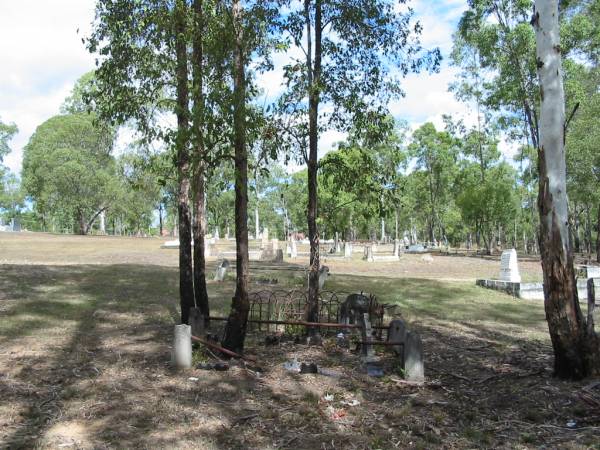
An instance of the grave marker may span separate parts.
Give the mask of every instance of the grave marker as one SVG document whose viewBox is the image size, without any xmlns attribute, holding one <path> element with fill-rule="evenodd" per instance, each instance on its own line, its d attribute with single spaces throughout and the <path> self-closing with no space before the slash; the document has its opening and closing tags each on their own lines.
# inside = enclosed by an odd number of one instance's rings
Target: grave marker
<svg viewBox="0 0 600 450">
<path fill-rule="evenodd" d="M 511 249 L 503 252 L 501 256 L 500 280 L 505 281 L 519 283 L 521 282 L 521 278 L 519 272 L 517 258 L 517 254 L 515 249 Z"/>
<path fill-rule="evenodd" d="M 424 378 L 423 345 L 420 337 L 415 331 L 408 331 L 406 334 L 406 338 L 404 348 L 404 361 L 405 379 L 411 381 L 423 381 L 425 377 Z"/>
</svg>

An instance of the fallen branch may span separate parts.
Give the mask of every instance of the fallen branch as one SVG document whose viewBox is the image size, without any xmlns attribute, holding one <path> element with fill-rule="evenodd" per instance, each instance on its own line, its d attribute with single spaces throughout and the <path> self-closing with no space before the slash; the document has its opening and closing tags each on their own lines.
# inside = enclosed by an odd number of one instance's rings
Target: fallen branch
<svg viewBox="0 0 600 450">
<path fill-rule="evenodd" d="M 192 335 L 191 339 L 194 341 L 199 342 L 208 347 L 210 347 L 227 355 L 236 358 L 255 363 L 257 363 L 256 359 L 246 356 L 241 355 L 232 351 L 198 337 Z"/>
</svg>

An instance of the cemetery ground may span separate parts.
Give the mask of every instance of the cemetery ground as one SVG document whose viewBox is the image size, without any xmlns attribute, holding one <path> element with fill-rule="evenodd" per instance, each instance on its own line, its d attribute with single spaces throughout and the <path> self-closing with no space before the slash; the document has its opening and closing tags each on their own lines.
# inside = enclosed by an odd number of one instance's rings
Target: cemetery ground
<svg viewBox="0 0 600 450">
<path fill-rule="evenodd" d="M 173 325 L 178 319 L 177 251 L 160 249 L 161 240 L 148 239 L 0 233 L 0 448 L 292 448 L 296 449 L 367 448 L 600 448 L 600 397 L 592 379 L 570 384 L 551 377 L 552 355 L 541 301 L 516 300 L 503 293 L 474 287 L 475 278 L 498 276 L 499 259 L 435 255 L 429 264 L 418 255 L 403 255 L 398 263 L 327 260 L 332 274 L 325 289 L 374 293 L 381 302 L 397 304 L 402 316 L 424 341 L 426 385 L 405 384 L 389 352 L 386 376 L 372 379 L 360 370 L 360 356 L 336 346 L 334 339 L 326 339 L 323 347 L 307 347 L 290 340 L 275 346 L 264 345 L 264 334 L 250 333 L 246 351 L 259 361 L 255 366 L 234 365 L 225 373 L 198 369 L 176 373 L 169 364 Z M 305 282 L 305 258 L 278 264 L 251 263 L 252 291 L 270 288 L 254 282 L 260 278 L 277 279 L 276 289 L 300 288 Z M 224 283 L 208 282 L 213 314 L 227 315 L 234 284 L 232 273 Z M 332 376 L 291 373 L 282 364 L 294 358 L 315 363 L 334 372 Z M 539 262 L 519 262 L 524 279 L 541 279 Z M 209 352 L 199 350 L 194 355 L 196 363 L 212 358 Z M 208 258 L 208 273 L 214 274 L 216 258 Z"/>
</svg>

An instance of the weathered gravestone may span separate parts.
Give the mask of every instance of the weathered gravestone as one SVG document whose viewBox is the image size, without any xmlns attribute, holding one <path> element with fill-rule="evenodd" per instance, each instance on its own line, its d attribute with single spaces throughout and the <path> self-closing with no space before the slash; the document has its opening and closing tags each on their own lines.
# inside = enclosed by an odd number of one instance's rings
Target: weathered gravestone
<svg viewBox="0 0 600 450">
<path fill-rule="evenodd" d="M 226 275 L 227 271 L 230 266 L 229 260 L 225 259 L 217 266 L 214 281 L 222 282 L 224 279 Z"/>
<path fill-rule="evenodd" d="M 292 237 L 290 244 L 290 257 L 293 258 L 297 258 L 298 255 L 297 244 L 296 240 Z"/>
<path fill-rule="evenodd" d="M 267 227 L 266 226 L 263 230 L 261 238 L 262 238 L 261 247 L 263 248 L 269 245 L 269 232 Z"/>
<path fill-rule="evenodd" d="M 372 343 L 373 338 L 371 325 L 368 312 L 359 315 L 359 319 L 361 328 L 361 336 L 362 340 L 361 347 L 363 357 L 368 359 L 372 359 L 375 355 L 374 350 Z"/>
<path fill-rule="evenodd" d="M 390 322 L 388 330 L 388 342 L 393 343 L 399 344 L 392 346 L 393 351 L 399 356 L 403 359 L 404 353 L 404 346 L 406 342 L 407 329 L 406 325 L 404 321 L 400 319 L 395 319 Z"/>
<path fill-rule="evenodd" d="M 521 278 L 519 272 L 517 258 L 517 254 L 515 249 L 511 249 L 503 252 L 501 256 L 500 280 L 505 281 L 519 283 L 521 282 Z"/>
<path fill-rule="evenodd" d="M 191 327 L 191 332 L 192 336 L 203 338 L 205 337 L 205 319 L 201 312 L 199 308 L 193 307 L 195 308 L 190 308 L 189 318 L 189 322 Z"/>
<path fill-rule="evenodd" d="M 174 330 L 173 364 L 179 369 L 184 369 L 192 367 L 192 356 L 191 333 L 191 326 L 184 324 L 179 325 L 175 325 Z"/>
<path fill-rule="evenodd" d="M 373 247 L 369 245 L 365 245 L 363 259 L 367 261 L 368 262 L 372 262 L 374 261 L 373 254 Z"/>
<path fill-rule="evenodd" d="M 274 262 L 283 262 L 284 257 L 283 256 L 283 251 L 282 249 L 278 249 L 275 251 L 275 255 Z"/>
<path fill-rule="evenodd" d="M 415 331 L 407 331 L 404 348 L 404 363 L 405 379 L 412 381 L 423 381 L 425 377 L 424 376 L 423 348 L 420 336 Z"/>
<path fill-rule="evenodd" d="M 352 258 L 353 247 L 351 242 L 345 242 L 344 247 L 344 257 L 347 258 Z"/>
<path fill-rule="evenodd" d="M 322 290 L 325 282 L 329 276 L 330 272 L 328 266 L 323 266 L 319 269 L 319 273 L 318 286 L 319 290 Z"/>
</svg>

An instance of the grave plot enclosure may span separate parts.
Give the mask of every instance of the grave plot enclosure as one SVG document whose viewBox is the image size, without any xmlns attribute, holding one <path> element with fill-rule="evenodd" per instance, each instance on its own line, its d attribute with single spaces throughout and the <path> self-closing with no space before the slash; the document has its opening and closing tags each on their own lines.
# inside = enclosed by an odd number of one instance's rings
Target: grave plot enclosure
<svg viewBox="0 0 600 450">
<path fill-rule="evenodd" d="M 250 293 L 250 299 L 249 328 L 265 332 L 271 332 L 298 333 L 302 327 L 307 326 L 304 320 L 307 297 L 306 292 L 298 290 L 278 290 L 270 291 L 266 290 Z M 341 322 L 341 306 L 350 292 L 321 291 L 319 297 L 319 326 L 324 334 L 337 332 L 345 326 Z M 384 317 L 387 305 L 379 304 L 374 296 L 370 296 L 369 315 L 373 327 L 379 331 L 379 336 L 384 328 Z"/>
</svg>

